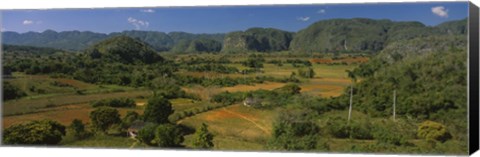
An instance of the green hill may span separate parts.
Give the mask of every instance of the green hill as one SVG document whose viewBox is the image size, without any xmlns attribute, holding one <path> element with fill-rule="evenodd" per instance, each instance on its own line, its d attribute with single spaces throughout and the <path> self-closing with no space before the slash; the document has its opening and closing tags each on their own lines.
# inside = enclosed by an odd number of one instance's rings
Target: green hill
<svg viewBox="0 0 480 157">
<path fill-rule="evenodd" d="M 151 47 L 144 43 L 138 40 L 125 36 L 116 36 L 111 38 L 104 40 L 96 44 L 90 48 L 86 50 L 86 55 L 93 59 L 104 59 L 110 61 L 125 63 L 130 64 L 141 62 L 142 63 L 148 63 L 146 64 L 158 62 L 164 59 L 156 53 Z"/>
<path fill-rule="evenodd" d="M 41 33 L 33 32 L 22 33 L 10 32 L 2 32 L 2 44 L 19 45 L 31 46 L 40 47 L 47 47 L 68 50 L 81 50 L 87 47 L 92 45 L 97 42 L 106 38 L 108 38 L 106 34 L 90 32 L 88 31 L 84 32 L 76 31 L 72 31 L 56 32 L 52 30 L 47 30 Z"/>
<path fill-rule="evenodd" d="M 411 40 L 398 41 L 389 45 L 370 61 L 362 65 L 353 71 L 353 77 L 363 80 L 354 85 L 353 100 L 353 109 L 366 113 L 375 117 L 388 117 L 392 116 L 394 93 L 396 91 L 396 113 L 398 117 L 408 118 L 412 118 L 418 121 L 427 120 L 437 121 L 447 125 L 454 133 L 457 138 L 465 138 L 467 126 L 466 127 L 467 101 L 467 37 L 464 35 L 443 35 L 418 38 Z M 348 108 L 349 92 L 348 88 L 343 95 L 334 99 L 337 105 Z"/>
<path fill-rule="evenodd" d="M 345 51 L 377 51 L 382 49 L 385 41 L 387 38 L 388 27 L 392 22 L 388 20 L 377 20 L 358 18 L 353 19 L 341 19 L 325 20 L 317 22 L 304 29 L 299 31 L 295 36 L 291 44 L 292 51 L 311 52 L 320 52 Z"/>
<path fill-rule="evenodd" d="M 113 33 L 109 34 L 110 37 L 119 36 L 127 36 L 138 40 L 148 44 L 154 49 L 158 51 L 167 51 L 175 44 L 173 40 L 170 37 L 170 36 L 163 32 L 149 31 L 122 31 L 124 32 L 117 33 Z"/>
<path fill-rule="evenodd" d="M 466 34 L 468 33 L 467 22 L 467 18 L 466 18 L 462 20 L 458 20 L 446 22 L 441 24 L 437 26 L 439 30 L 445 33 L 452 34 Z"/>
<path fill-rule="evenodd" d="M 198 39 L 205 39 L 214 40 L 219 42 L 223 41 L 224 34 L 195 34 L 183 32 L 174 32 L 168 33 L 153 31 L 140 31 L 134 30 L 130 31 L 116 32 L 108 34 L 91 32 L 87 31 L 82 32 L 78 31 L 70 31 L 58 32 L 51 30 L 47 30 L 41 33 L 37 32 L 18 33 L 16 32 L 2 32 L 2 38 L 3 36 L 2 44 L 42 47 L 46 47 L 66 50 L 75 51 L 82 51 L 98 42 L 111 37 L 120 36 L 126 36 L 137 39 L 150 45 L 154 49 L 158 51 L 168 51 L 178 43 L 183 40 L 188 40 L 190 41 Z"/>
<path fill-rule="evenodd" d="M 299 52 L 369 52 L 378 52 L 387 46 L 387 45 L 396 41 L 413 39 L 419 37 L 425 37 L 434 35 L 453 34 L 466 34 L 466 19 L 446 22 L 434 27 L 426 26 L 419 22 L 396 22 L 388 20 L 377 20 L 361 18 L 355 18 L 353 19 L 339 19 L 323 20 L 315 23 L 297 33 L 291 43 L 291 50 Z"/>
<path fill-rule="evenodd" d="M 241 31 L 228 33 L 225 37 L 223 44 L 222 52 L 242 52 L 249 51 L 266 52 L 287 50 L 289 49 L 290 43 L 293 37 L 293 33 L 281 30 L 270 28 L 252 28 L 243 32 Z"/>
</svg>

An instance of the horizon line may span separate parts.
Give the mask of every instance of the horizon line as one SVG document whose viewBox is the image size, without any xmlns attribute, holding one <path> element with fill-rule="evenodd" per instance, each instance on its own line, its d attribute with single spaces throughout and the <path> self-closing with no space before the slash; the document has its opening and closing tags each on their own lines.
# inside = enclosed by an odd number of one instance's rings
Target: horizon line
<svg viewBox="0 0 480 157">
<path fill-rule="evenodd" d="M 169 32 L 157 30 L 145 30 L 127 29 L 119 31 L 105 32 L 101 32 L 89 30 L 62 30 L 62 31 L 51 29 L 46 29 L 42 31 L 31 31 L 33 30 L 22 32 L 12 31 L 7 29 L 6 31 L 1 31 L 1 33 L 12 32 L 20 34 L 33 33 L 43 33 L 47 31 L 53 31 L 57 33 L 68 32 L 87 32 L 103 34 L 108 35 L 115 33 L 127 32 L 128 31 L 150 32 L 158 32 L 167 34 L 177 32 L 193 34 L 225 34 L 233 32 L 241 31 L 245 31 L 252 28 L 262 28 L 266 29 L 270 28 L 272 29 L 276 29 L 289 32 L 297 32 L 302 30 L 308 27 L 303 28 L 296 31 L 291 31 L 273 27 L 265 27 L 255 26 L 242 30 L 234 30 L 226 32 L 215 32 L 209 33 L 205 32 L 201 33 L 195 33 L 183 31 L 169 31 Z M 309 26 L 322 21 L 345 19 L 367 19 L 379 21 L 382 20 L 388 20 L 392 22 L 418 22 L 422 24 L 426 27 L 434 27 L 442 24 L 448 22 L 455 21 L 468 20 L 468 17 L 458 19 L 454 19 L 440 23 L 436 25 L 428 25 L 420 21 L 411 20 L 409 21 L 404 21 L 398 20 L 398 21 L 386 18 L 379 19 L 362 17 L 356 17 L 352 18 L 336 18 L 324 19 L 316 21 L 309 25 Z"/>
</svg>

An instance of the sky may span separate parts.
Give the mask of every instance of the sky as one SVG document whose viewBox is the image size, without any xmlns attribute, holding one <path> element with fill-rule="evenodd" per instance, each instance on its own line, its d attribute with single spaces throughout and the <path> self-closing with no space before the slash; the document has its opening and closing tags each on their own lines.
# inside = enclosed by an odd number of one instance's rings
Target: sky
<svg viewBox="0 0 480 157">
<path fill-rule="evenodd" d="M 30 31 L 42 32 L 48 29 L 58 31 L 70 31 L 74 30 L 107 33 L 129 30 L 141 30 L 166 32 L 179 31 L 194 33 L 222 33 L 245 30 L 252 27 L 270 27 L 295 32 L 305 28 L 316 21 L 338 18 L 356 18 L 389 19 L 393 21 L 418 21 L 431 27 L 446 21 L 465 19 L 468 15 L 468 2 L 423 2 L 421 3 L 391 3 L 349 4 L 299 5 L 230 6 L 226 7 L 176 7 L 142 8 L 76 9 L 32 10 L 4 10 L 0 12 L 1 21 L 0 26 L 2 31 L 13 31 L 22 33 Z"/>
</svg>

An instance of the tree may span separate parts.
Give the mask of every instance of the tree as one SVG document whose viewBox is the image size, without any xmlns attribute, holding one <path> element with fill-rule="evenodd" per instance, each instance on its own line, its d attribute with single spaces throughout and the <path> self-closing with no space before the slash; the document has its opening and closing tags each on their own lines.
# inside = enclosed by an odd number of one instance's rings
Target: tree
<svg viewBox="0 0 480 157">
<path fill-rule="evenodd" d="M 137 112 L 133 111 L 128 111 L 127 113 L 122 120 L 122 122 L 124 126 L 128 126 L 132 124 L 135 121 L 139 119 L 140 119 L 140 115 Z"/>
<path fill-rule="evenodd" d="M 301 77 L 308 78 L 314 78 L 315 74 L 314 70 L 311 68 L 306 69 L 308 70 L 300 69 L 299 68 L 298 72 Z"/>
<path fill-rule="evenodd" d="M 104 132 L 113 125 L 121 122 L 120 116 L 118 110 L 112 108 L 102 107 L 103 108 L 98 108 L 90 113 L 90 118 L 92 123 L 95 128 L 103 132 Z"/>
<path fill-rule="evenodd" d="M 3 99 L 6 100 L 16 99 L 21 97 L 26 96 L 25 92 L 24 92 L 17 87 L 13 85 L 8 82 L 4 82 L 3 89 Z"/>
<path fill-rule="evenodd" d="M 327 145 L 317 143 L 320 142 L 318 134 L 320 129 L 315 122 L 311 120 L 312 113 L 306 110 L 287 110 L 281 114 L 276 120 L 273 126 L 272 137 L 269 139 L 268 146 L 269 149 L 278 150 L 311 150 L 316 149 L 329 150 Z"/>
<path fill-rule="evenodd" d="M 153 141 L 155 137 L 155 131 L 158 125 L 153 123 L 147 123 L 138 133 L 137 139 L 142 142 L 148 145 L 153 145 Z"/>
<path fill-rule="evenodd" d="M 147 122 L 160 123 L 158 124 L 168 123 L 168 117 L 174 112 L 171 104 L 168 100 L 161 96 L 157 97 L 154 96 L 148 100 L 148 102 L 144 111 L 144 120 Z"/>
<path fill-rule="evenodd" d="M 168 124 L 160 124 L 156 129 L 155 134 L 155 138 L 154 140 L 158 147 L 178 147 L 183 142 L 184 138 L 183 139 L 183 134 L 180 128 L 175 126 L 176 125 Z"/>
<path fill-rule="evenodd" d="M 297 84 L 291 84 L 293 83 L 289 84 L 288 84 L 282 87 L 275 89 L 274 91 L 279 93 L 281 94 L 285 94 L 290 96 L 291 95 L 300 94 L 301 90 L 301 86 L 300 88 Z"/>
<path fill-rule="evenodd" d="M 174 79 L 166 77 L 160 77 L 153 79 L 150 84 L 149 87 L 154 93 L 154 96 L 162 96 L 169 99 L 174 98 L 184 97 L 185 95 L 186 94 L 176 82 Z"/>
<path fill-rule="evenodd" d="M 88 136 L 88 132 L 85 130 L 85 126 L 82 121 L 78 119 L 74 119 L 71 123 L 71 124 L 68 128 L 69 130 L 72 134 L 75 139 L 82 139 L 87 137 Z"/>
<path fill-rule="evenodd" d="M 350 136 L 349 127 L 349 125 L 347 125 L 347 119 L 345 119 L 341 117 L 332 117 L 334 118 L 330 118 L 327 122 L 326 128 L 328 133 L 337 138 L 346 138 Z"/>
<path fill-rule="evenodd" d="M 114 98 L 112 99 L 105 99 L 97 101 L 95 101 L 91 103 L 92 107 L 100 107 L 104 106 L 113 107 L 127 107 L 131 108 L 136 106 L 136 104 L 134 100 L 130 98 Z"/>
<path fill-rule="evenodd" d="M 41 145 L 53 145 L 57 144 L 62 140 L 62 136 L 64 136 L 66 132 L 65 133 L 65 128 L 66 127 L 55 121 L 49 120 L 43 120 L 39 121 L 34 121 L 27 123 L 14 125 L 4 130 L 3 135 L 3 144 L 10 144 Z"/>
<path fill-rule="evenodd" d="M 412 144 L 408 142 L 408 139 L 410 139 L 414 138 L 414 131 L 411 131 L 413 127 L 411 128 L 409 124 L 404 121 L 399 121 L 395 123 L 393 123 L 389 120 L 385 120 L 380 122 L 374 123 L 376 124 L 367 128 L 371 128 L 369 132 L 373 135 L 373 137 L 377 142 L 377 144 L 382 145 L 405 146 L 411 145 Z"/>
<path fill-rule="evenodd" d="M 265 60 L 262 55 L 250 54 L 252 55 L 249 55 L 247 59 L 243 64 L 245 66 L 256 69 L 257 70 L 261 68 L 263 68 L 263 62 L 265 62 Z"/>
<path fill-rule="evenodd" d="M 421 124 L 419 125 L 417 133 L 417 136 L 425 139 L 430 141 L 434 141 L 434 140 L 443 142 L 451 138 L 451 134 L 447 131 L 447 129 L 443 124 L 432 121 L 426 120 L 428 121 L 425 121 Z"/>
<path fill-rule="evenodd" d="M 316 74 L 314 70 L 312 69 L 314 68 L 309 68 L 307 72 L 307 77 L 310 78 L 314 78 Z M 309 61 L 308 63 L 310 63 Z"/>
<path fill-rule="evenodd" d="M 196 132 L 194 136 L 193 145 L 195 148 L 204 149 L 208 149 L 213 147 L 214 145 L 212 141 L 213 141 L 213 134 L 211 134 L 208 130 L 208 125 L 207 125 L 204 123 L 202 123 L 202 126 Z"/>
</svg>

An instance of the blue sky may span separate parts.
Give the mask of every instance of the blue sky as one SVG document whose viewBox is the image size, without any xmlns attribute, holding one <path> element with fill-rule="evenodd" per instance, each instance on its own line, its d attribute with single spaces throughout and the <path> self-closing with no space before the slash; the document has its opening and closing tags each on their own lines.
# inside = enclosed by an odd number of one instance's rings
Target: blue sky
<svg viewBox="0 0 480 157">
<path fill-rule="evenodd" d="M 1 30 L 6 31 L 26 32 L 30 31 L 41 32 L 48 29 L 59 31 L 68 31 L 72 30 L 89 31 L 105 33 L 117 32 L 127 30 L 149 30 L 166 32 L 179 31 L 194 33 L 223 33 L 232 31 L 243 30 L 253 27 L 271 27 L 291 31 L 298 31 L 317 21 L 335 18 L 353 18 L 357 17 L 377 19 L 389 19 L 395 21 L 418 21 L 431 26 L 447 21 L 462 19 L 468 17 L 468 2 L 461 2 L 425 3 L 418 3 L 348 4 L 313 5 L 242 6 L 214 7 L 184 7 L 138 8 L 92 9 L 68 9 L 46 10 L 8 10 L 2 11 Z"/>
</svg>

